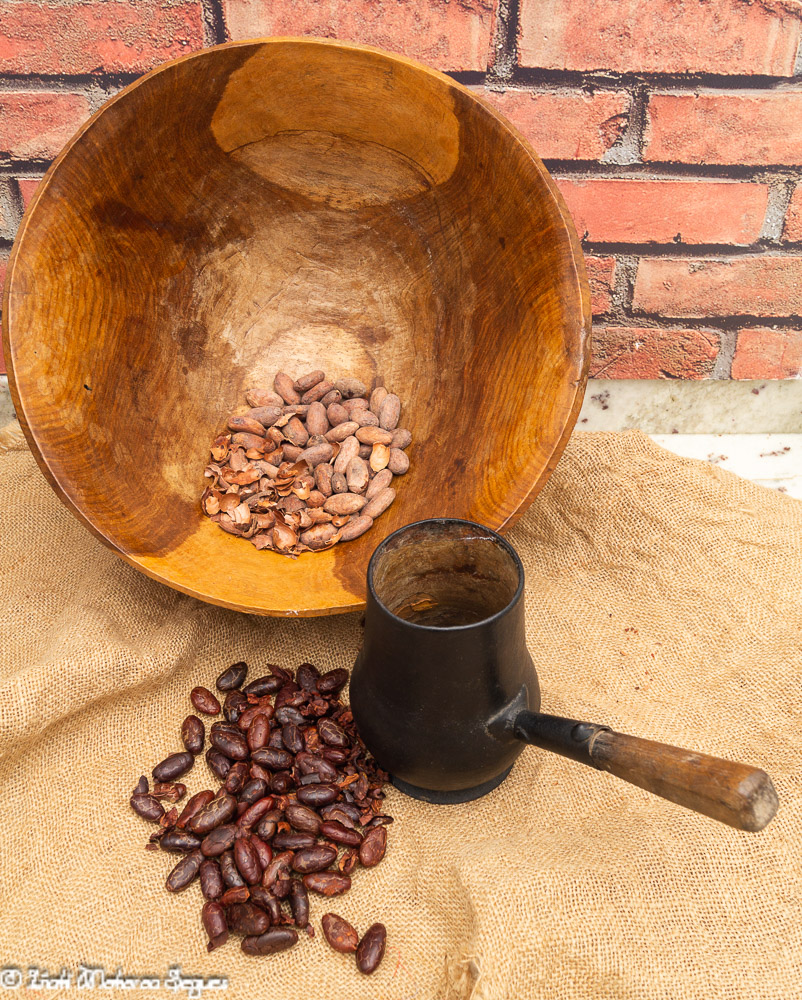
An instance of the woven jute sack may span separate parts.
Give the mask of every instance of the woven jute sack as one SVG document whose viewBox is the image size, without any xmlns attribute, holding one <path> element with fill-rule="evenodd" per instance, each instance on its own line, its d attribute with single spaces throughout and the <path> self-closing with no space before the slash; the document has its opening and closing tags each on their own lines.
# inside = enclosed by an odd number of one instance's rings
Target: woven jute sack
<svg viewBox="0 0 802 1000">
<path fill-rule="evenodd" d="M 180 745 L 179 730 L 193 685 L 211 685 L 223 666 L 244 658 L 255 675 L 266 662 L 350 667 L 360 644 L 360 615 L 292 621 L 257 618 L 206 605 L 151 581 L 113 555 L 61 507 L 14 427 L 4 431 L 0 456 L 0 789 L 0 967 L 0 992 L 15 968 L 70 972 L 74 986 L 81 966 L 164 980 L 173 966 L 185 975 L 226 978 L 225 1000 L 683 1000 L 790 1000 L 802 996 L 802 810 L 800 732 L 802 653 L 802 504 L 702 463 L 672 456 L 640 434 L 576 434 L 551 480 L 510 536 L 525 564 L 528 643 L 541 679 L 545 710 L 605 723 L 619 730 L 762 766 L 773 778 L 781 800 L 778 816 L 762 834 L 741 833 L 652 796 L 613 777 L 528 747 L 503 785 L 481 800 L 458 806 L 423 805 L 391 789 L 386 805 L 394 816 L 386 859 L 375 869 L 357 871 L 351 892 L 332 901 L 314 897 L 311 916 L 318 935 L 275 957 L 243 956 L 235 939 L 208 956 L 200 922 L 201 894 L 197 884 L 174 896 L 163 886 L 176 857 L 143 849 L 152 828 L 130 811 L 127 800 L 138 776 Z M 318 927 L 325 911 L 339 912 L 362 931 L 378 919 L 389 929 L 386 958 L 373 978 L 360 975 L 352 957 L 331 952 Z M 191 793 L 210 784 L 202 759 L 185 779 Z M 124 995 L 168 996 L 154 985 Z"/>
</svg>

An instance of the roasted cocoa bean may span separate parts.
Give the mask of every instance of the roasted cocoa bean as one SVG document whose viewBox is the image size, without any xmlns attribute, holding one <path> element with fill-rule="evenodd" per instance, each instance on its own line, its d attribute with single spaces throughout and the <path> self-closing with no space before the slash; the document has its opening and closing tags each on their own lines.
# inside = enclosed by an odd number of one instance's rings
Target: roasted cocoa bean
<svg viewBox="0 0 802 1000">
<path fill-rule="evenodd" d="M 212 746 L 227 757 L 233 760 L 245 760 L 249 755 L 248 743 L 241 733 L 234 734 L 230 732 L 212 731 L 210 734 L 209 740 Z"/>
<path fill-rule="evenodd" d="M 236 866 L 249 886 L 255 884 L 261 880 L 262 872 L 255 849 L 248 838 L 242 837 L 235 840 L 233 849 Z"/>
<path fill-rule="evenodd" d="M 339 790 L 329 785 L 323 784 L 313 784 L 299 788 L 296 794 L 298 802 L 313 808 L 319 808 L 334 802 L 337 798 L 339 794 Z"/>
<path fill-rule="evenodd" d="M 132 794 L 147 794 L 149 791 L 149 783 L 147 777 L 143 774 L 139 779 L 137 784 Z"/>
<path fill-rule="evenodd" d="M 226 824 L 216 828 L 206 835 L 200 844 L 200 849 L 205 857 L 217 857 L 233 846 L 239 828 L 234 824 Z"/>
<path fill-rule="evenodd" d="M 202 721 L 196 715 L 188 715 L 182 724 L 181 731 L 181 739 L 187 751 L 196 756 L 203 751 L 205 740 L 205 727 Z"/>
<path fill-rule="evenodd" d="M 222 878 L 225 885 L 229 888 L 233 888 L 245 886 L 245 883 L 237 868 L 232 850 L 229 849 L 222 854 L 219 859 L 219 864 Z"/>
<path fill-rule="evenodd" d="M 159 840 L 159 846 L 164 850 L 173 853 L 188 853 L 201 847 L 201 840 L 187 830 L 174 828 L 166 832 Z"/>
<path fill-rule="evenodd" d="M 226 668 L 218 677 L 216 681 L 216 686 L 219 691 L 226 692 L 236 688 L 240 688 L 244 682 L 246 677 L 248 668 L 245 662 L 239 661 Z"/>
<path fill-rule="evenodd" d="M 209 952 L 226 943 L 229 935 L 225 912 L 222 906 L 217 901 L 209 900 L 204 905 L 202 909 L 202 922 L 209 939 L 207 946 Z"/>
<path fill-rule="evenodd" d="M 318 689 L 321 693 L 332 694 L 339 692 L 348 680 L 348 671 L 342 668 L 337 668 L 323 674 L 318 682 Z"/>
<path fill-rule="evenodd" d="M 274 694 L 280 689 L 285 682 L 283 678 L 272 674 L 260 677 L 250 682 L 242 688 L 242 693 L 247 696 L 261 697 Z"/>
<path fill-rule="evenodd" d="M 288 822 L 298 831 L 316 834 L 320 831 L 322 820 L 318 813 L 312 808 L 299 802 L 288 804 L 285 810 L 285 815 Z"/>
<path fill-rule="evenodd" d="M 386 929 L 383 924 L 376 922 L 368 929 L 358 945 L 356 953 L 356 963 L 360 971 L 365 974 L 371 974 L 376 971 L 384 955 L 386 944 Z"/>
<path fill-rule="evenodd" d="M 203 809 L 215 796 L 211 790 L 202 790 L 191 797 L 187 802 L 177 819 L 176 827 L 181 829 L 185 828 L 194 815 Z"/>
<path fill-rule="evenodd" d="M 249 806 L 260 800 L 266 796 L 269 789 L 268 782 L 260 778 L 251 778 L 245 785 L 238 796 L 239 802 Z M 273 806 L 271 801 L 270 807 Z"/>
<path fill-rule="evenodd" d="M 336 951 L 344 954 L 356 952 L 359 941 L 358 934 L 352 925 L 338 914 L 328 913 L 321 918 L 321 924 L 324 936 L 329 945 Z"/>
<path fill-rule="evenodd" d="M 350 877 L 327 871 L 322 871 L 303 875 L 303 882 L 306 888 L 328 897 L 343 894 L 351 888 L 351 881 Z"/>
<path fill-rule="evenodd" d="M 208 766 L 219 780 L 224 781 L 232 765 L 232 761 L 216 750 L 210 748 L 205 755 Z"/>
<path fill-rule="evenodd" d="M 199 870 L 199 874 L 201 889 L 204 898 L 208 900 L 215 900 L 220 898 L 223 894 L 224 890 L 224 886 L 218 862 L 214 859 L 208 858 L 202 862 Z"/>
<path fill-rule="evenodd" d="M 315 834 L 307 832 L 297 832 L 281 830 L 274 835 L 272 842 L 274 848 L 282 851 L 286 850 L 293 851 L 310 848 L 316 845 L 317 841 Z"/>
<path fill-rule="evenodd" d="M 251 902 L 240 902 L 228 907 L 226 914 L 228 925 L 234 932 L 246 935 L 258 935 L 264 933 L 270 926 L 271 922 L 268 913 L 263 909 Z"/>
<path fill-rule="evenodd" d="M 210 715 L 216 715 L 220 713 L 221 708 L 218 700 L 211 691 L 204 687 L 199 686 L 192 689 L 190 696 L 190 700 L 197 711 L 203 714 Z"/>
<path fill-rule="evenodd" d="M 293 870 L 302 874 L 322 871 L 330 866 L 337 857 L 337 849 L 326 845 L 317 845 L 298 850 L 295 854 L 292 863 Z"/>
<path fill-rule="evenodd" d="M 152 771 L 153 778 L 157 782 L 169 782 L 181 776 L 189 771 L 194 764 L 194 756 L 188 751 L 175 753 L 170 755 L 154 767 Z"/>
<path fill-rule="evenodd" d="M 351 846 L 357 846 L 361 844 L 362 838 L 360 834 L 354 829 L 350 829 L 338 822 L 329 820 L 322 823 L 320 830 L 321 835 L 336 843 Z"/>
<path fill-rule="evenodd" d="M 194 850 L 181 859 L 168 875 L 165 885 L 168 891 L 175 892 L 183 890 L 197 877 L 203 858 L 200 850 Z"/>
<path fill-rule="evenodd" d="M 273 771 L 289 769 L 294 763 L 292 755 L 285 750 L 281 750 L 270 747 L 266 747 L 261 749 L 254 751 L 251 757 L 254 762 Z"/>
<path fill-rule="evenodd" d="M 225 779 L 224 786 L 225 790 L 233 795 L 239 795 L 248 780 L 249 774 L 249 766 L 246 761 L 242 760 L 236 762 L 229 771 Z"/>
<path fill-rule="evenodd" d="M 226 823 L 237 814 L 237 803 L 236 798 L 224 791 L 212 800 L 191 819 L 187 825 L 192 832 L 201 835 L 205 835 L 217 827 Z"/>
<path fill-rule="evenodd" d="M 378 864 L 385 855 L 387 840 L 387 828 L 382 825 L 369 829 L 365 835 L 360 846 L 359 853 L 360 862 L 365 867 L 372 867 Z"/>
<path fill-rule="evenodd" d="M 232 724 L 236 724 L 241 715 L 249 706 L 246 695 L 241 691 L 237 689 L 232 689 L 227 694 L 224 701 L 223 710 L 226 719 Z"/>
<path fill-rule="evenodd" d="M 158 823 L 165 813 L 163 806 L 156 798 L 149 794 L 137 793 L 131 796 L 130 801 L 131 808 L 141 817 L 149 821 Z"/>
<path fill-rule="evenodd" d="M 331 746 L 340 747 L 346 747 L 350 746 L 350 741 L 344 731 L 334 722 L 330 719 L 324 718 L 318 722 L 318 732 L 322 741 Z"/>
<path fill-rule="evenodd" d="M 272 927 L 264 933 L 258 936 L 249 936 L 242 939 L 241 948 L 244 953 L 250 955 L 265 955 L 272 954 L 286 950 L 295 945 L 298 940 L 297 930 L 287 927 Z"/>
</svg>

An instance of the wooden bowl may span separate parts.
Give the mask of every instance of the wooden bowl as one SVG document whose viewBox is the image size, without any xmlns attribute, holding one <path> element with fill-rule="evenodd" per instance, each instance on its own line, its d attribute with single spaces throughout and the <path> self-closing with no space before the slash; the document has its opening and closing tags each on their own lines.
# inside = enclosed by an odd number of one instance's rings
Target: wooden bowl
<svg viewBox="0 0 802 1000">
<path fill-rule="evenodd" d="M 3 313 L 4 344 L 16 410 L 38 463 L 63 501 L 98 537 L 139 570 L 187 594 L 236 609 L 270 615 L 318 615 L 363 607 L 367 561 L 378 543 L 402 524 L 433 516 L 457 516 L 503 530 L 525 510 L 557 463 L 581 405 L 589 353 L 590 306 L 581 251 L 565 205 L 540 160 L 504 118 L 462 85 L 409 59 L 356 45 L 305 39 L 270 39 L 227 44 L 166 64 L 120 92 L 71 141 L 47 173 L 21 226 L 9 265 Z M 278 368 L 296 376 L 317 367 L 336 377 L 355 374 L 369 385 L 377 374 L 404 400 L 402 422 L 414 433 L 410 472 L 399 481 L 396 503 L 358 540 L 292 560 L 224 533 L 201 514 L 199 500 L 210 443 L 249 386 L 271 383 Z"/>
</svg>

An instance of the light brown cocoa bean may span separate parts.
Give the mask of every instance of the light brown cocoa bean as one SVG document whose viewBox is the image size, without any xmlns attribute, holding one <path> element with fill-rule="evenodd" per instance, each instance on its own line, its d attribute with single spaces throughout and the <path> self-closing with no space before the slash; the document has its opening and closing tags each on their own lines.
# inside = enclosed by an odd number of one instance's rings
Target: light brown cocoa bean
<svg viewBox="0 0 802 1000">
<path fill-rule="evenodd" d="M 299 393 L 295 390 L 292 379 L 285 372 L 279 372 L 275 375 L 274 382 L 274 388 L 276 392 L 286 404 L 296 404 L 302 402 Z"/>
<path fill-rule="evenodd" d="M 361 397 L 355 397 L 357 398 L 347 399 L 344 398 L 342 404 L 348 413 L 350 419 L 352 414 L 358 409 L 368 409 L 368 401 Z"/>
<path fill-rule="evenodd" d="M 301 419 L 305 419 L 309 406 L 304 404 L 287 404 L 282 407 L 282 413 L 286 415 L 295 415 L 301 417 Z"/>
<path fill-rule="evenodd" d="M 327 463 L 332 457 L 334 449 L 330 443 L 323 443 L 314 445 L 299 452 L 300 457 L 305 461 L 310 468 L 314 469 L 322 463 Z"/>
<path fill-rule="evenodd" d="M 352 418 L 360 427 L 365 426 L 369 426 L 378 427 L 379 423 L 378 417 L 369 409 L 358 409 L 353 411 Z"/>
<path fill-rule="evenodd" d="M 398 428 L 393 431 L 393 437 L 391 443 L 391 448 L 406 449 L 412 441 L 412 434 L 407 428 Z"/>
<path fill-rule="evenodd" d="M 365 497 L 352 493 L 344 493 L 328 498 L 323 509 L 332 514 L 352 514 L 358 512 L 365 506 L 366 502 Z"/>
<path fill-rule="evenodd" d="M 348 437 L 353 436 L 360 426 L 356 421 L 346 421 L 336 425 L 326 432 L 325 439 L 331 442 L 342 442 Z"/>
<path fill-rule="evenodd" d="M 340 541 L 350 541 L 364 534 L 373 524 L 373 518 L 361 514 L 351 517 L 349 521 L 340 531 Z"/>
<path fill-rule="evenodd" d="M 233 434 L 231 440 L 232 446 L 239 446 L 249 450 L 257 450 L 261 456 L 267 443 L 264 437 L 242 431 Z M 272 445 L 267 446 L 272 447 Z"/>
<path fill-rule="evenodd" d="M 342 473 L 344 475 L 349 461 L 358 453 L 360 441 L 354 436 L 348 436 L 341 444 L 339 452 L 333 464 L 334 471 Z"/>
<path fill-rule="evenodd" d="M 380 444 L 389 445 L 392 439 L 392 435 L 390 431 L 378 427 L 370 426 L 365 426 L 359 428 L 355 433 L 357 440 L 361 443 L 373 445 Z"/>
<path fill-rule="evenodd" d="M 288 444 L 284 444 L 282 447 L 282 456 L 284 461 L 295 462 L 300 458 L 304 450 L 299 446 Z"/>
<path fill-rule="evenodd" d="M 300 534 L 300 541 L 304 544 L 308 545 L 310 549 L 320 548 L 326 546 L 337 533 L 336 527 L 330 523 L 322 523 L 314 525 Z"/>
<path fill-rule="evenodd" d="M 334 472 L 331 479 L 332 491 L 334 495 L 343 494 L 348 492 L 347 481 L 344 473 L 338 472 Z"/>
<path fill-rule="evenodd" d="M 228 428 L 233 432 L 244 432 L 264 438 L 265 436 L 265 428 L 259 421 L 247 416 L 231 416 L 228 421 Z"/>
<path fill-rule="evenodd" d="M 331 465 L 327 463 L 322 463 L 315 466 L 314 473 L 315 483 L 318 491 L 325 497 L 330 496 L 332 492 L 332 479 L 333 469 Z"/>
<path fill-rule="evenodd" d="M 329 428 L 329 422 L 327 416 L 326 408 L 321 403 L 316 401 L 309 405 L 309 409 L 306 415 L 306 429 L 310 435 L 325 435 Z"/>
<path fill-rule="evenodd" d="M 376 473 L 371 480 L 365 492 L 366 499 L 370 500 L 382 490 L 390 485 L 393 479 L 393 475 L 390 469 L 384 469 Z"/>
<path fill-rule="evenodd" d="M 350 515 L 344 514 L 339 514 L 335 515 L 332 515 L 332 519 L 331 524 L 336 528 L 341 528 L 345 525 L 350 521 Z"/>
<path fill-rule="evenodd" d="M 318 490 L 312 490 L 309 495 L 306 501 L 307 507 L 311 509 L 321 507 L 325 504 L 326 496 Z"/>
<path fill-rule="evenodd" d="M 304 393 L 316 385 L 325 380 L 325 373 L 320 370 L 316 370 L 305 375 L 296 380 L 294 384 L 295 390 L 300 393 Z"/>
<path fill-rule="evenodd" d="M 393 488 L 387 487 L 375 495 L 361 510 L 362 516 L 367 516 L 374 519 L 381 515 L 391 505 L 395 498 L 396 492 Z"/>
<path fill-rule="evenodd" d="M 368 465 L 364 460 L 356 456 L 349 461 L 345 474 L 349 492 L 356 494 L 360 494 L 364 492 L 368 484 L 370 478 Z"/>
<path fill-rule="evenodd" d="M 344 399 L 348 399 L 356 397 L 364 397 L 367 391 L 366 387 L 362 382 L 355 378 L 351 377 L 347 377 L 336 380 L 333 387 L 340 391 Z"/>
<path fill-rule="evenodd" d="M 369 409 L 378 417 L 379 415 L 379 409 L 383 401 L 388 394 L 388 390 L 383 386 L 377 386 L 371 393 L 369 399 Z"/>
<path fill-rule="evenodd" d="M 251 407 L 281 407 L 285 401 L 275 392 L 265 388 L 254 387 L 246 391 L 246 400 Z"/>
<path fill-rule="evenodd" d="M 379 472 L 388 466 L 390 454 L 389 445 L 377 443 L 373 447 L 369 461 L 370 467 L 374 472 Z"/>
<path fill-rule="evenodd" d="M 321 398 L 320 402 L 327 407 L 332 404 L 336 403 L 339 404 L 342 399 L 341 393 L 337 389 L 332 389 Z"/>
<path fill-rule="evenodd" d="M 313 524 L 322 523 L 327 523 L 333 520 L 333 516 L 321 508 L 308 508 L 308 516 Z"/>
<path fill-rule="evenodd" d="M 271 427 L 282 414 L 282 405 L 275 406 L 263 406 L 250 409 L 247 416 L 261 423 L 265 427 Z"/>
<path fill-rule="evenodd" d="M 408 457 L 404 451 L 400 449 L 390 447 L 389 459 L 387 468 L 395 475 L 403 475 L 408 471 L 410 462 Z"/>
<path fill-rule="evenodd" d="M 332 383 L 326 381 L 322 381 L 305 392 L 301 397 L 301 403 L 306 404 L 310 404 L 316 401 L 320 401 L 327 393 L 331 391 L 333 387 Z"/>
<path fill-rule="evenodd" d="M 338 402 L 330 404 L 327 408 L 327 418 L 332 427 L 336 426 L 349 420 L 349 415 L 347 410 Z"/>
<path fill-rule="evenodd" d="M 397 426 L 400 418 L 401 404 L 400 398 L 395 394 L 388 394 L 382 402 L 379 414 L 379 420 L 380 426 L 388 430 L 394 430 Z"/>
<path fill-rule="evenodd" d="M 285 436 L 289 439 L 290 443 L 302 448 L 305 447 L 309 439 L 309 432 L 301 421 L 298 416 L 293 416 L 288 422 L 284 428 Z"/>
</svg>

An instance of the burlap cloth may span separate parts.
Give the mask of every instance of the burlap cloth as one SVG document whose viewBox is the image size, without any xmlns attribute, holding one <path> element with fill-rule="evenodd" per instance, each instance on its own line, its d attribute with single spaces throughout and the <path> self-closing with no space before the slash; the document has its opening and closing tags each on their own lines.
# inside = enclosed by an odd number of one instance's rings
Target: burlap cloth
<svg viewBox="0 0 802 1000">
<path fill-rule="evenodd" d="M 142 849 L 151 828 L 129 810 L 127 799 L 138 775 L 178 746 L 191 686 L 210 683 L 233 660 L 350 667 L 360 642 L 360 615 L 293 621 L 249 617 L 198 602 L 146 578 L 109 552 L 59 504 L 14 428 L 6 430 L 0 460 L 2 659 L 0 666 L 0 965 L 78 970 L 80 964 L 163 978 L 175 964 L 186 974 L 225 975 L 229 989 L 207 995 L 250 1000 L 539 1000 L 795 998 L 802 996 L 802 815 L 800 728 L 802 648 L 802 504 L 697 461 L 672 456 L 640 434 L 575 434 L 554 476 L 510 537 L 525 562 L 529 645 L 541 677 L 545 709 L 610 724 L 621 730 L 760 765 L 773 776 L 782 803 L 776 820 L 761 834 L 739 833 L 581 765 L 528 747 L 503 786 L 477 803 L 448 807 L 420 804 L 392 790 L 387 803 L 396 817 L 385 862 L 356 876 L 350 894 L 332 901 L 313 900 L 313 924 L 330 908 L 363 929 L 380 918 L 388 927 L 388 952 L 379 973 L 368 980 L 318 936 L 277 957 L 245 958 L 234 940 L 208 957 L 199 918 L 199 886 L 174 897 L 162 885 L 175 857 Z M 206 765 L 201 762 L 186 780 L 192 792 L 206 785 Z"/>
</svg>

